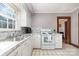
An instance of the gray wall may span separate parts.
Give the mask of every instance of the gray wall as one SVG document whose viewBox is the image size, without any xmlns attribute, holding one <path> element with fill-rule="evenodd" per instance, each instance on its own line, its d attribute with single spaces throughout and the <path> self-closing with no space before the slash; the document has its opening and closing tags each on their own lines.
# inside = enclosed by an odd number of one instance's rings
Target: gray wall
<svg viewBox="0 0 79 59">
<path fill-rule="evenodd" d="M 33 29 L 34 32 L 39 31 L 40 31 L 41 28 L 50 28 L 58 30 L 57 29 L 57 16 L 71 16 L 71 14 L 69 13 L 61 13 L 63 14 L 57 13 L 59 14 L 53 13 L 34 13 L 32 16 L 32 27 L 34 30 Z"/>
<path fill-rule="evenodd" d="M 72 13 L 71 20 L 71 43 L 78 45 L 78 14 L 79 10 L 78 9 L 76 10 Z"/>
</svg>

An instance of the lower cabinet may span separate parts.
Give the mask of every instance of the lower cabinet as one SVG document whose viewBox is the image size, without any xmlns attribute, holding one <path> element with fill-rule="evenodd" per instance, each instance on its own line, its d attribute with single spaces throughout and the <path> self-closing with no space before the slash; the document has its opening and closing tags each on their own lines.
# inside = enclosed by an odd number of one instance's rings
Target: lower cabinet
<svg viewBox="0 0 79 59">
<path fill-rule="evenodd" d="M 21 51 L 22 49 L 22 54 L 20 55 L 25 56 L 30 56 L 32 51 L 31 52 L 32 48 L 31 47 L 30 40 L 27 41 L 22 44 Z"/>
<path fill-rule="evenodd" d="M 17 48 L 8 55 L 9 56 L 21 56 L 21 51 L 22 53 L 21 48 L 21 46 Z"/>
<path fill-rule="evenodd" d="M 62 48 L 62 34 L 57 34 L 52 37 L 54 37 L 55 47 L 56 48 Z"/>
<path fill-rule="evenodd" d="M 35 33 L 34 35 L 33 33 L 33 48 L 41 48 L 41 39 L 40 34 Z"/>
<path fill-rule="evenodd" d="M 27 43 L 26 46 L 23 42 L 21 49 L 21 56 L 24 56 L 28 54 L 27 49 L 29 47 L 26 47 Z M 26 43 L 26 42 L 25 41 L 25 43 Z"/>
<path fill-rule="evenodd" d="M 18 50 L 17 49 L 15 50 L 10 54 L 8 55 L 11 56 L 17 56 L 18 54 Z"/>
<path fill-rule="evenodd" d="M 30 36 L 27 40 L 26 38 L 26 41 L 18 47 L 13 51 L 12 50 L 12 54 L 11 52 L 8 56 L 31 56 L 32 54 L 32 40 Z"/>
</svg>

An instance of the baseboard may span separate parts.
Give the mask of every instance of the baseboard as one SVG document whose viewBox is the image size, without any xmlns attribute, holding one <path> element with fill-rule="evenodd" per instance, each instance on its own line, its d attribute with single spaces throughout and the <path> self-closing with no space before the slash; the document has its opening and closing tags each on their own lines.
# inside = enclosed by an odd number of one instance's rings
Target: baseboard
<svg viewBox="0 0 79 59">
<path fill-rule="evenodd" d="M 79 46 L 75 44 L 71 43 L 69 43 L 75 47 L 79 48 Z"/>
</svg>

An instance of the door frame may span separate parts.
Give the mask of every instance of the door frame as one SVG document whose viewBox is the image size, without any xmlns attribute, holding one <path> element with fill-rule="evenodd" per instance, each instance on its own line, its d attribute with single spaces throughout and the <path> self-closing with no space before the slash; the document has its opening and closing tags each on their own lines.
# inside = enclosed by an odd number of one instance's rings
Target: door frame
<svg viewBox="0 0 79 59">
<path fill-rule="evenodd" d="M 79 47 L 79 13 L 78 15 L 78 49 Z"/>
<path fill-rule="evenodd" d="M 69 27 L 69 30 L 68 29 L 69 33 L 67 34 L 68 35 L 69 40 L 67 39 L 67 40 L 70 41 L 68 42 L 69 45 L 71 43 L 71 16 L 57 16 L 57 33 L 59 33 L 59 19 L 68 19 L 69 25 L 70 27 Z M 65 39 L 66 40 L 66 39 Z"/>
</svg>

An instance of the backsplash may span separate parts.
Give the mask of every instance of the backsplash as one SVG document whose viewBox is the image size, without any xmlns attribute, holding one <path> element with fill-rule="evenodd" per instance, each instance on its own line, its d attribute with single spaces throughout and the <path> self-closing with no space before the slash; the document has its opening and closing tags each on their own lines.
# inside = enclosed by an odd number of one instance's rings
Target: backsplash
<svg viewBox="0 0 79 59">
<path fill-rule="evenodd" d="M 23 33 L 20 31 L 3 31 L 1 32 L 0 33 L 0 39 L 1 41 L 7 39 L 5 38 L 12 37 L 14 33 L 15 36 L 21 35 Z"/>
</svg>

